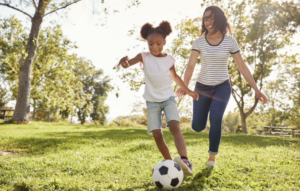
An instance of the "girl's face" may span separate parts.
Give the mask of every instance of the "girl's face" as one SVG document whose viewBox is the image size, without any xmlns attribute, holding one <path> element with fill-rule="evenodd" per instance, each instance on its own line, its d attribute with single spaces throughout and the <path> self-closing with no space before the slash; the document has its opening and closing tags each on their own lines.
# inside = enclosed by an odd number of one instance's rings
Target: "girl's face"
<svg viewBox="0 0 300 191">
<path fill-rule="evenodd" d="M 166 42 L 162 35 L 158 33 L 153 33 L 149 35 L 147 39 L 148 45 L 149 50 L 152 55 L 157 56 L 162 56 L 162 53 L 163 47 L 166 43 Z"/>
<path fill-rule="evenodd" d="M 215 32 L 214 31 L 214 14 L 212 14 L 211 10 L 207 10 L 204 15 L 204 24 L 209 33 Z"/>
</svg>

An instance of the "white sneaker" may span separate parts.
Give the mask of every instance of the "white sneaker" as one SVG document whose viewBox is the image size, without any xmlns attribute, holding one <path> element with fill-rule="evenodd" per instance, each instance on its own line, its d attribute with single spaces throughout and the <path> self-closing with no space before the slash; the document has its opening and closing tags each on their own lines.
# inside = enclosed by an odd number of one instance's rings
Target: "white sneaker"
<svg viewBox="0 0 300 191">
<path fill-rule="evenodd" d="M 217 163 L 213 161 L 208 161 L 207 164 L 208 168 L 209 167 L 217 166 Z"/>
</svg>

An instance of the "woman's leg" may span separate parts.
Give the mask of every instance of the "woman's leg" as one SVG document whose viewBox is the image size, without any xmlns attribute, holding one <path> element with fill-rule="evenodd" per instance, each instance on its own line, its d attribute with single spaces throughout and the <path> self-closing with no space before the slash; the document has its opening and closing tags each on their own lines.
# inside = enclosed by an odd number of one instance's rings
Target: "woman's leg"
<svg viewBox="0 0 300 191">
<path fill-rule="evenodd" d="M 211 95 L 212 89 L 208 86 L 201 84 L 197 82 L 195 89 L 195 90 L 199 95 L 199 100 L 193 100 L 193 111 L 192 128 L 194 131 L 199 132 L 203 131 L 206 128 L 208 116 L 210 108 L 211 102 Z"/>
<path fill-rule="evenodd" d="M 215 155 L 217 155 L 221 139 L 222 131 L 222 121 L 225 110 L 231 94 L 231 87 L 229 81 L 226 81 L 219 85 L 218 85 L 214 88 L 214 92 L 211 104 L 210 111 L 210 124 L 211 126 L 209 134 L 209 139 L 210 143 L 209 150 L 210 156 L 209 160 L 211 161 L 215 161 Z"/>
<path fill-rule="evenodd" d="M 172 158 L 167 145 L 165 141 L 164 142 L 163 134 L 161 129 L 154 129 L 156 130 L 152 130 L 152 133 L 155 140 L 157 146 L 159 150 L 165 159 L 166 160 L 172 160 Z"/>
</svg>

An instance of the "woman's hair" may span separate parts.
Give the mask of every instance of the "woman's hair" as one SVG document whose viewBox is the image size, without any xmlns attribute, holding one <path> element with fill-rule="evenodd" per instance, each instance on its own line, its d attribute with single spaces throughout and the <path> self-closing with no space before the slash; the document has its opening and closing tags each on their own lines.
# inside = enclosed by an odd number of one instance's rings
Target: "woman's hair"
<svg viewBox="0 0 300 191">
<path fill-rule="evenodd" d="M 172 32 L 172 28 L 170 23 L 167 21 L 162 21 L 159 25 L 159 26 L 155 28 L 152 24 L 148 23 L 144 24 L 141 29 L 140 33 L 142 38 L 146 40 L 147 40 L 148 36 L 153 33 L 158 33 L 162 35 L 164 39 Z"/>
<path fill-rule="evenodd" d="M 217 6 L 210 6 L 206 8 L 203 14 L 202 24 L 201 35 L 209 33 L 208 32 L 208 31 L 204 24 L 205 18 L 209 18 L 213 16 L 214 16 L 214 25 L 215 31 L 216 33 L 219 29 L 223 34 L 225 34 L 229 33 L 231 36 L 232 29 L 231 31 L 231 26 L 228 20 L 228 18 L 224 11 L 219 7 Z M 206 11 L 209 11 L 207 10 L 211 10 L 211 14 L 207 17 L 204 16 Z"/>
</svg>

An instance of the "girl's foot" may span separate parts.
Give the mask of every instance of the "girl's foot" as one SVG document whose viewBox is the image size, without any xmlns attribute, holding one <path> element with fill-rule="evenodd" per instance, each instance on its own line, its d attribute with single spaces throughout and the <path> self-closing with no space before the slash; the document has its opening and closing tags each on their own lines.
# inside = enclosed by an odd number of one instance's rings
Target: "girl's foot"
<svg viewBox="0 0 300 191">
<path fill-rule="evenodd" d="M 174 160 L 177 164 L 178 163 L 183 170 L 184 174 L 184 176 L 193 176 L 192 166 L 189 160 L 185 159 L 181 159 L 180 157 L 175 157 Z"/>
</svg>

